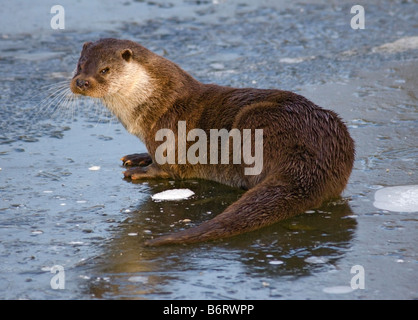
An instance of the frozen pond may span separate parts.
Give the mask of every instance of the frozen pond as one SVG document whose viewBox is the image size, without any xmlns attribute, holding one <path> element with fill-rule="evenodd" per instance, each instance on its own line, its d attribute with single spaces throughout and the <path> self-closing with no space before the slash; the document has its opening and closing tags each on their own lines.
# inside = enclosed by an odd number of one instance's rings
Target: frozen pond
<svg viewBox="0 0 418 320">
<path fill-rule="evenodd" d="M 151 1 L 99 1 L 82 2 L 60 1 L 65 10 L 66 30 L 52 30 L 50 26 L 52 1 L 41 0 L 31 3 L 16 1 L 2 7 L 0 18 L 0 299 L 384 299 L 418 299 L 417 210 L 404 210 L 375 206 L 375 192 L 388 187 L 408 186 L 399 198 L 416 205 L 418 142 L 418 11 L 415 1 L 368 1 L 365 7 L 366 30 L 355 30 L 350 27 L 352 1 L 329 2 L 317 0 L 295 2 L 238 0 L 200 1 L 191 0 Z M 83 43 L 103 37 L 112 37 L 132 39 L 175 62 L 202 82 L 239 87 L 275 88 L 299 92 L 319 105 L 338 112 L 347 124 L 356 143 L 356 162 L 351 178 L 341 200 L 255 232 L 225 240 L 193 245 L 152 248 L 144 247 L 145 240 L 156 235 L 189 227 L 210 219 L 242 195 L 242 191 L 206 181 L 154 181 L 134 183 L 123 180 L 120 156 L 147 150 L 101 107 L 81 98 L 74 108 L 57 108 L 59 102 L 47 96 L 71 77 Z M 186 199 L 174 201 L 153 201 L 151 196 L 169 189 L 189 189 L 195 194 Z M 51 289 L 52 268 L 58 265 L 65 269 L 65 290 Z M 365 275 L 365 289 L 351 289 L 352 266 L 362 266 Z"/>
</svg>

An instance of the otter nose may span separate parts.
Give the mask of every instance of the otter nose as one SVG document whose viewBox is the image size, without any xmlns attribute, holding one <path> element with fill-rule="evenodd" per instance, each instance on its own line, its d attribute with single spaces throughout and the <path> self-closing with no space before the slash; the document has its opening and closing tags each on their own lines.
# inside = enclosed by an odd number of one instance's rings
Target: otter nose
<svg viewBox="0 0 418 320">
<path fill-rule="evenodd" d="M 88 80 L 78 79 L 76 81 L 77 88 L 78 87 L 81 89 L 87 89 L 89 86 L 90 85 Z"/>
</svg>

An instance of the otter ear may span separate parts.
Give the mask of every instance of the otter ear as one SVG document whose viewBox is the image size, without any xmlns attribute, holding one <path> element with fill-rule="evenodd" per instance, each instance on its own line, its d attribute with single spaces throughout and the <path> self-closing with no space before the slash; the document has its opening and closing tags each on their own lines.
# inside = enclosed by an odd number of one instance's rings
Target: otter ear
<svg viewBox="0 0 418 320">
<path fill-rule="evenodd" d="M 129 49 L 125 49 L 121 51 L 121 54 L 122 58 L 128 62 L 132 59 L 133 55 L 133 52 Z"/>
<path fill-rule="evenodd" d="M 83 45 L 83 50 L 82 48 L 83 51 L 87 49 L 92 43 L 93 42 L 85 42 Z"/>
</svg>

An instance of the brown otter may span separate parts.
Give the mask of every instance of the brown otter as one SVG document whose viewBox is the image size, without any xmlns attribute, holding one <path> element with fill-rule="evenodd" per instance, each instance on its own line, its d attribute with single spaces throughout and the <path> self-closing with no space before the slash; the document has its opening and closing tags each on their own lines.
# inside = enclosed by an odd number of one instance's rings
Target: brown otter
<svg viewBox="0 0 418 320">
<path fill-rule="evenodd" d="M 228 237 L 257 229 L 301 213 L 341 194 L 348 181 L 354 161 L 354 144 L 346 127 L 335 112 L 323 109 L 301 96 L 288 91 L 247 88 L 240 89 L 199 82 L 174 63 L 129 40 L 102 39 L 94 43 L 90 42 L 84 44 L 75 74 L 71 83 L 71 89 L 74 93 L 99 98 L 118 118 L 128 131 L 141 139 L 147 148 L 149 154 L 137 154 L 121 158 L 125 165 L 140 165 L 126 170 L 125 176 L 133 179 L 166 178 L 184 179 L 193 178 L 207 179 L 248 190 L 241 198 L 216 217 L 195 227 L 147 241 L 147 245 L 155 245 L 196 242 Z M 188 131 L 197 127 L 207 133 L 212 129 L 263 130 L 263 165 L 261 173 L 254 175 L 244 175 L 245 164 L 226 164 L 157 163 L 155 157 L 156 150 L 162 142 L 156 141 L 156 133 L 163 128 L 169 129 L 177 135 L 180 121 L 186 121 Z"/>
</svg>

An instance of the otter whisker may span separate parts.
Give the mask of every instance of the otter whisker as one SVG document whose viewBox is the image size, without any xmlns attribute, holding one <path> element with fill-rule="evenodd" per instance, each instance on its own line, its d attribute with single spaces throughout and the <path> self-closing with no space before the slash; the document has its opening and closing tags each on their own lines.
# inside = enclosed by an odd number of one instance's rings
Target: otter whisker
<svg viewBox="0 0 418 320">
<path fill-rule="evenodd" d="M 70 101 L 74 101 L 75 96 L 68 87 L 64 92 L 64 94 L 58 102 L 57 105 L 58 106 L 57 111 L 64 111 L 65 114 L 67 119 L 71 119 L 72 122 L 74 119 L 74 110 L 75 105 Z M 70 117 L 67 116 L 68 112 L 72 116 Z"/>
<path fill-rule="evenodd" d="M 63 93 L 65 89 L 66 88 L 60 88 L 50 93 L 44 98 L 35 106 L 38 110 L 37 113 L 42 115 L 43 114 L 50 111 L 51 106 L 54 105 L 54 104 L 59 97 L 65 93 Z"/>
<path fill-rule="evenodd" d="M 52 114 L 55 115 L 58 110 L 62 109 L 62 103 L 68 94 L 72 94 L 69 90 L 68 88 L 62 88 L 50 94 L 48 101 L 48 103 L 44 106 L 48 109 L 46 110 L 52 109 Z"/>
<path fill-rule="evenodd" d="M 42 91 L 48 91 L 55 90 L 58 88 L 68 87 L 71 81 L 71 79 L 66 79 L 68 80 L 65 80 L 57 82 L 50 84 L 44 85 L 41 87 Z"/>
</svg>

